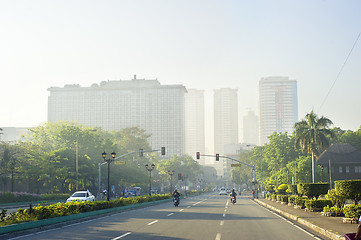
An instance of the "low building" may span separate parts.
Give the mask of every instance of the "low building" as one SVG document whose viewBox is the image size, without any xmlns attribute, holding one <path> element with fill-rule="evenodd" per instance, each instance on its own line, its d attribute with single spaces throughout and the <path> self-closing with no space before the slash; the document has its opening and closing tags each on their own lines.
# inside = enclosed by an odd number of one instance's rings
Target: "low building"
<svg viewBox="0 0 361 240">
<path fill-rule="evenodd" d="M 331 169 L 331 181 L 333 182 L 336 180 L 344 180 L 361 179 L 361 152 L 355 148 L 351 144 L 345 143 L 338 143 L 336 144 L 332 144 L 329 148 L 321 154 L 316 163 L 318 165 L 322 168 L 324 172 L 329 174 L 329 169 Z"/>
</svg>

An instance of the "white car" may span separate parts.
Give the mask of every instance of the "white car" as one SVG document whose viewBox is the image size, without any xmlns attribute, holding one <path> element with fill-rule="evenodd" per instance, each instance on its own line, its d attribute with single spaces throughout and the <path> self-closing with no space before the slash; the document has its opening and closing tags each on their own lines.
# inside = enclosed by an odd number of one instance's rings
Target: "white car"
<svg viewBox="0 0 361 240">
<path fill-rule="evenodd" d="M 219 195 L 227 195 L 227 193 L 225 189 L 221 189 L 219 193 Z"/>
<path fill-rule="evenodd" d="M 94 195 L 93 195 L 88 191 L 78 191 L 74 193 L 73 193 L 70 198 L 68 198 L 66 202 L 77 201 L 95 201 L 95 199 Z"/>
</svg>

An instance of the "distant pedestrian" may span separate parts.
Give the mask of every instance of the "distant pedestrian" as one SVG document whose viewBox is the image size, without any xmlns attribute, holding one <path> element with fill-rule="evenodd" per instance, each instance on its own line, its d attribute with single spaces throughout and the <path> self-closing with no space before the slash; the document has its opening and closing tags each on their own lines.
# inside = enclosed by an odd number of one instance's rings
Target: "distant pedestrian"
<svg viewBox="0 0 361 240">
<path fill-rule="evenodd" d="M 361 240 L 361 216 L 360 216 L 358 221 L 359 223 L 357 228 L 355 240 Z"/>
<path fill-rule="evenodd" d="M 252 199 L 254 199 L 255 192 L 256 191 L 252 190 Z"/>
</svg>

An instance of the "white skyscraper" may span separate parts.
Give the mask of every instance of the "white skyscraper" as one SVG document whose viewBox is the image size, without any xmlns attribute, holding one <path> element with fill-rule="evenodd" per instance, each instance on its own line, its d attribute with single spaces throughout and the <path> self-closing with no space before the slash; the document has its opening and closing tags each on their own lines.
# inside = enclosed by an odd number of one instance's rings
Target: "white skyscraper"
<svg viewBox="0 0 361 240">
<path fill-rule="evenodd" d="M 185 153 L 195 158 L 196 151 L 197 152 L 205 153 L 205 119 L 204 96 L 204 91 L 195 89 L 187 89 L 187 93 L 185 95 Z M 204 165 L 204 156 L 199 161 L 200 164 Z"/>
<path fill-rule="evenodd" d="M 135 75 L 133 80 L 129 80 L 109 81 L 98 84 L 94 84 L 90 87 L 81 87 L 78 85 L 65 85 L 64 88 L 56 87 L 49 88 L 50 94 L 48 101 L 48 121 L 51 122 L 61 120 L 72 121 L 92 127 L 100 127 L 106 130 L 119 130 L 129 127 L 138 127 L 145 130 L 151 136 L 149 140 L 150 144 L 153 149 L 159 149 L 164 146 L 168 156 L 184 154 L 184 95 L 186 91 L 185 87 L 181 85 L 162 85 L 156 80 L 136 79 Z"/>
<path fill-rule="evenodd" d="M 215 153 L 225 154 L 224 147 L 225 149 L 225 145 L 231 144 L 235 144 L 239 142 L 238 135 L 238 104 L 237 89 L 224 88 L 214 90 L 214 147 Z"/>
<path fill-rule="evenodd" d="M 251 111 L 251 110 L 246 113 L 248 114 L 243 117 L 243 143 L 246 144 L 255 145 L 259 145 L 259 120 L 258 116 L 255 115 L 254 111 Z"/>
<path fill-rule="evenodd" d="M 275 132 L 287 132 L 288 134 L 292 134 L 294 125 L 298 120 L 298 112 L 297 89 L 297 80 L 291 80 L 287 77 L 269 77 L 267 78 L 262 78 L 259 82 L 260 125 L 260 144 L 262 145 L 268 142 L 267 137 Z"/>
</svg>

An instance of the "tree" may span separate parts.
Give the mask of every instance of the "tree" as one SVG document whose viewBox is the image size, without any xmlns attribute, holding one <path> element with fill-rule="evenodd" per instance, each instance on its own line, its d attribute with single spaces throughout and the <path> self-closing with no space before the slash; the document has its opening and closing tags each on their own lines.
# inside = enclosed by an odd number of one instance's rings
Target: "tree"
<svg viewBox="0 0 361 240">
<path fill-rule="evenodd" d="M 357 149 L 361 151 L 361 127 L 355 132 L 349 130 L 343 134 L 342 135 L 340 138 L 340 141 L 344 143 L 348 143 L 350 144 Z"/>
<path fill-rule="evenodd" d="M 296 122 L 294 126 L 295 130 L 295 148 L 300 147 L 303 153 L 308 153 L 312 155 L 312 182 L 315 183 L 315 158 L 318 158 L 324 149 L 330 145 L 329 137 L 334 138 L 334 132 L 328 127 L 333 124 L 331 120 L 323 116 L 319 118 L 313 111 L 309 112 L 302 121 Z"/>
</svg>

